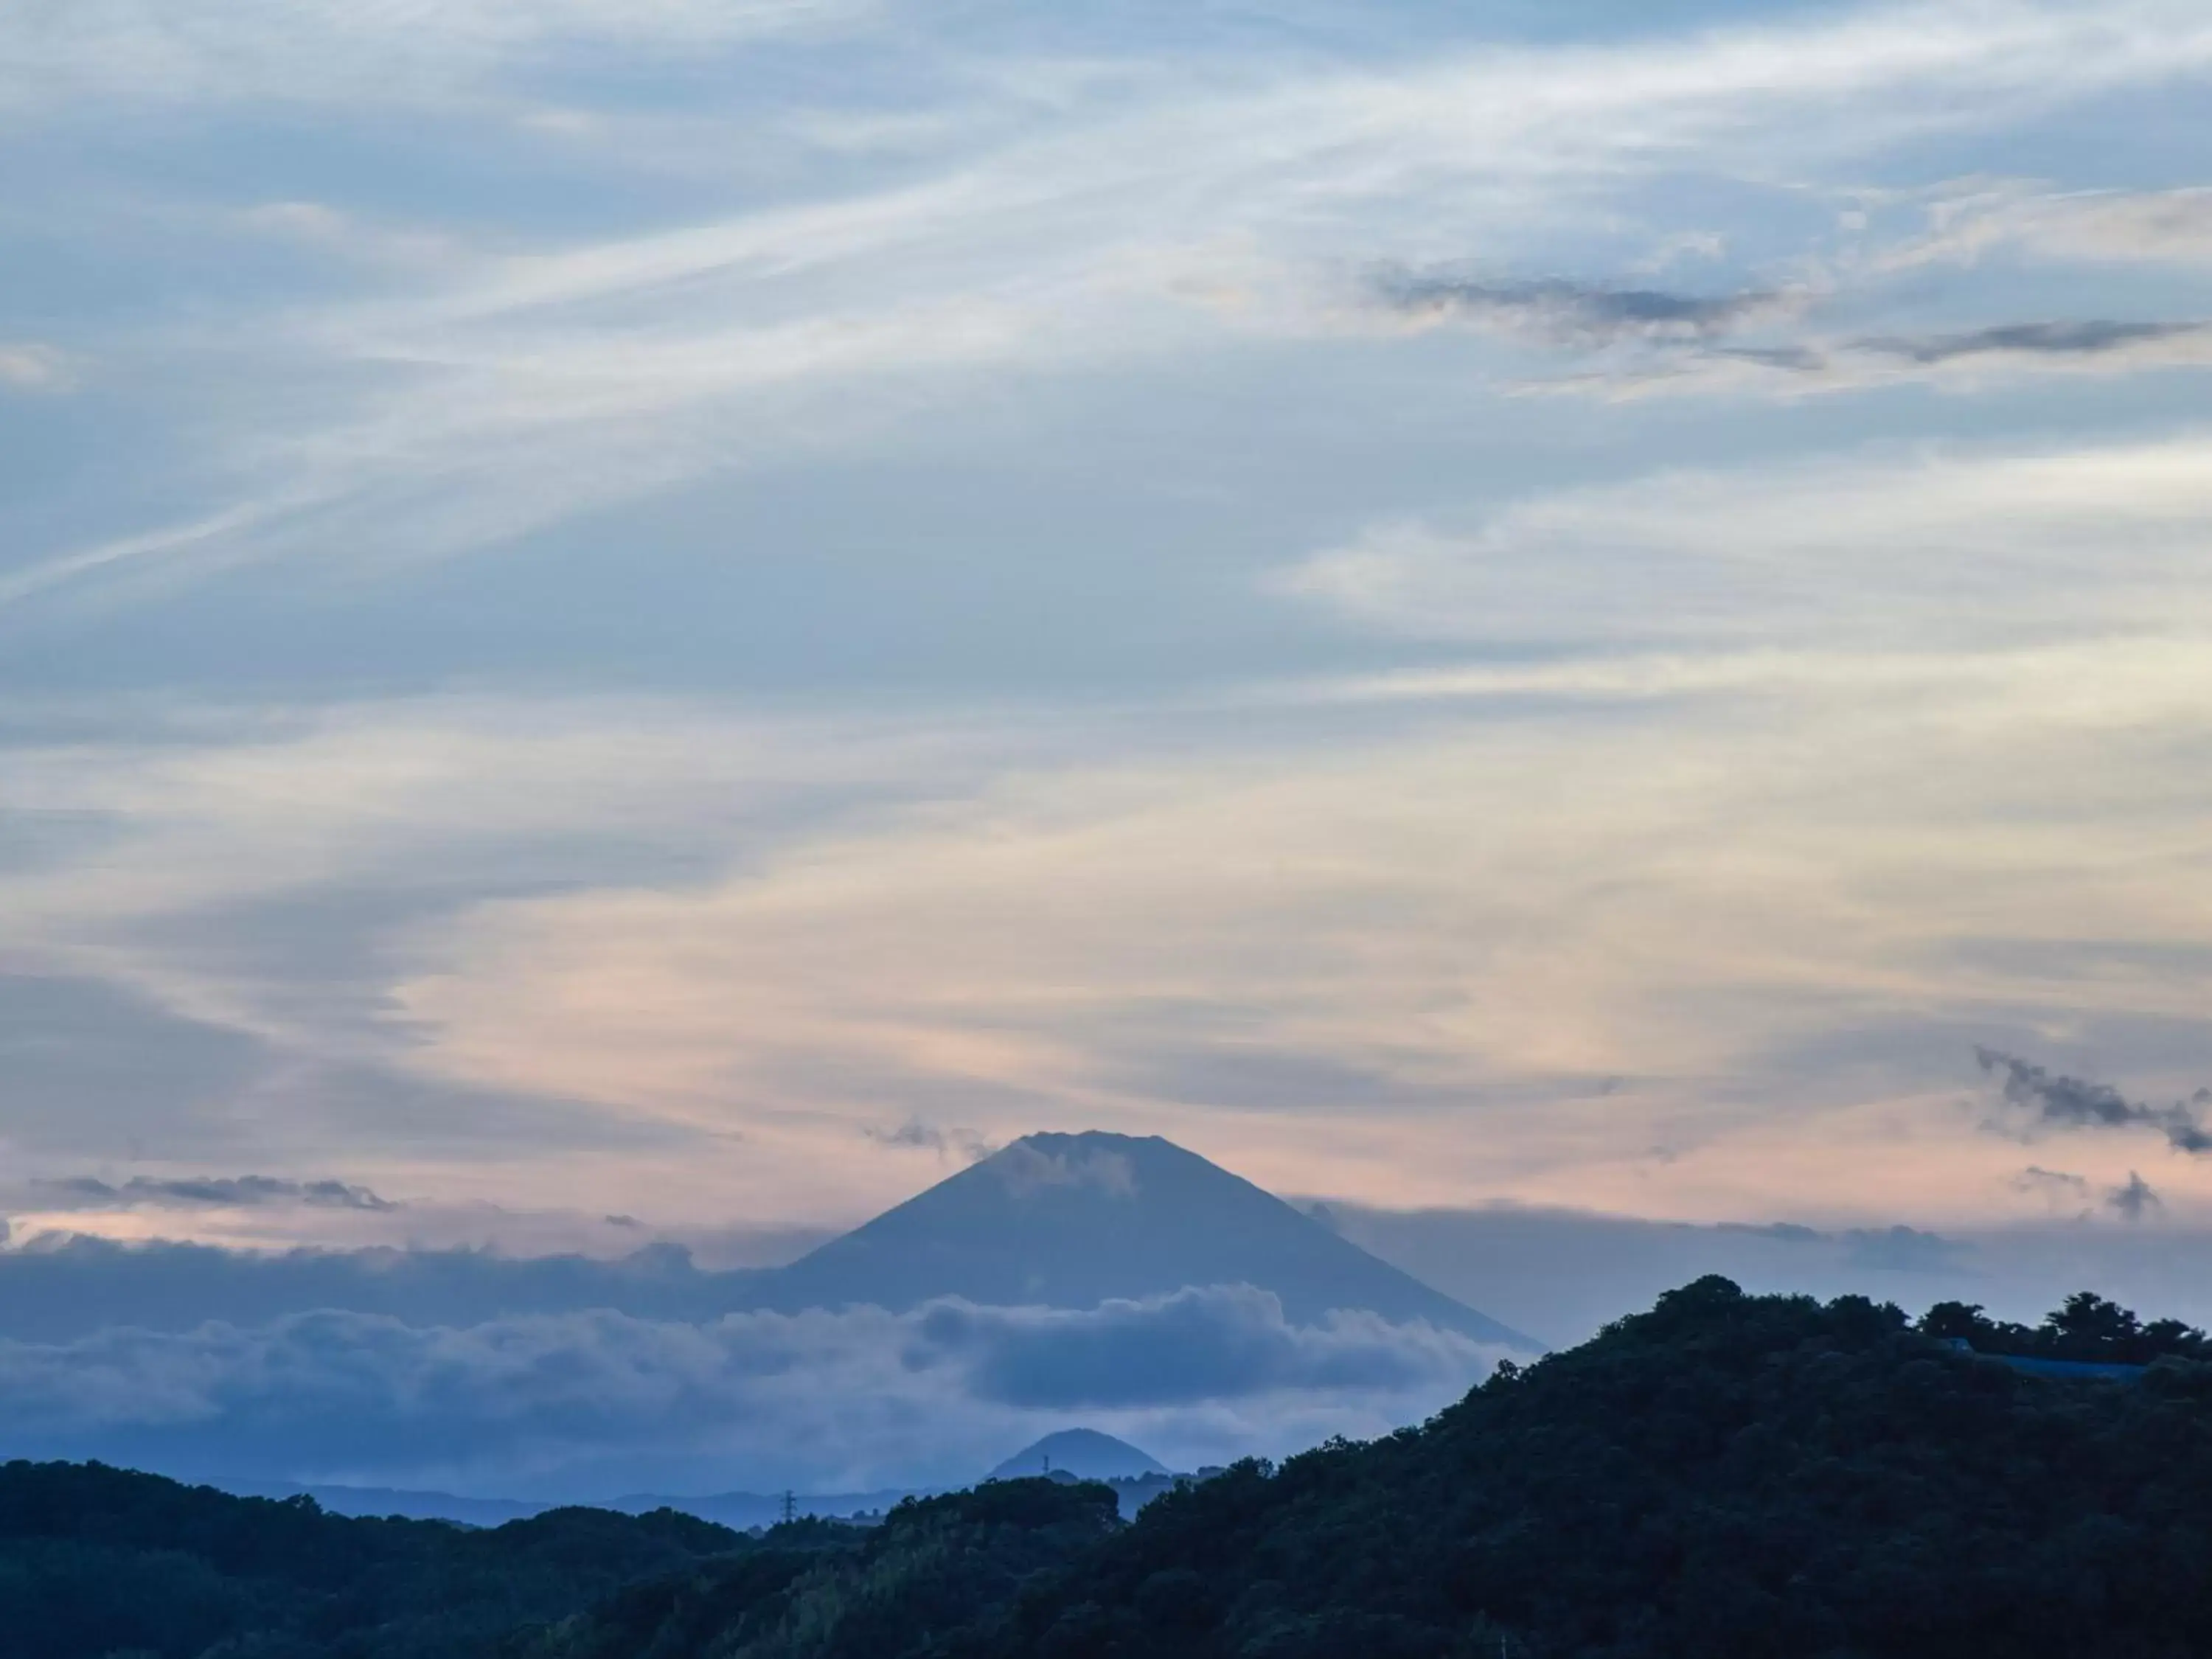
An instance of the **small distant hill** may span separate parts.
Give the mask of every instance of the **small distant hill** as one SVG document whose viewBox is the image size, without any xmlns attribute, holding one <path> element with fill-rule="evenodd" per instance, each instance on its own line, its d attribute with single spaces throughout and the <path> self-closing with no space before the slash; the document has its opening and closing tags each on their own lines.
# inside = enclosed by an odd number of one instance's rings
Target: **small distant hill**
<svg viewBox="0 0 2212 1659">
<path fill-rule="evenodd" d="M 938 1297 L 959 1297 L 980 1304 L 1092 1308 L 1105 1300 L 1170 1294 L 1187 1286 L 1246 1284 L 1276 1294 L 1291 1320 L 1309 1324 L 1337 1310 L 1368 1311 L 1399 1323 L 1419 1319 L 1504 1348 L 1534 1354 L 1542 1346 L 1384 1262 L 1255 1185 L 1162 1138 L 1091 1133 L 1031 1134 L 785 1267 L 757 1274 L 752 1288 L 761 1304 L 788 1310 L 867 1304 L 902 1310 Z"/>
<path fill-rule="evenodd" d="M 1079 1427 L 1048 1435 L 997 1466 L 988 1478 L 1000 1480 L 1048 1474 L 1064 1474 L 1082 1480 L 1109 1481 L 1168 1474 L 1166 1468 L 1144 1451 L 1111 1435 Z"/>
<path fill-rule="evenodd" d="M 662 1510 L 691 1516 L 738 1531 L 773 1528 L 788 1510 L 795 1516 L 845 1521 L 877 1517 L 905 1499 L 930 1494 L 908 1487 L 827 1493 L 726 1492 L 684 1495 L 636 1493 L 576 1504 L 455 1494 L 445 1492 L 286 1482 L 216 1477 L 203 1484 L 236 1497 L 276 1499 L 308 1498 L 330 1515 L 349 1517 L 446 1521 L 473 1528 L 495 1528 L 565 1508 L 588 1507 L 638 1517 Z"/>
<path fill-rule="evenodd" d="M 336 1516 L 368 1518 L 384 1517 L 444 1521 L 476 1528 L 498 1527 L 510 1521 L 528 1519 L 563 1506 L 559 1504 L 457 1495 L 445 1492 L 300 1483 L 218 1477 L 204 1481 L 206 1486 L 237 1497 L 282 1501 L 303 1498 L 313 1499 L 321 1510 Z M 656 1502 L 630 1513 L 668 1506 Z"/>
</svg>

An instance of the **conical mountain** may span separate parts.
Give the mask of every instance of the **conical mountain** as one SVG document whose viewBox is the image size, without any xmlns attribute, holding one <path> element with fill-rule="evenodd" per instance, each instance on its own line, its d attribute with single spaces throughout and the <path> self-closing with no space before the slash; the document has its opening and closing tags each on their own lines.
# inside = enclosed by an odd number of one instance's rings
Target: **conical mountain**
<svg viewBox="0 0 2212 1659">
<path fill-rule="evenodd" d="M 1383 1262 L 1256 1186 L 1166 1139 L 1093 1133 L 1031 1134 L 766 1278 L 764 1301 L 781 1308 L 871 1304 L 902 1310 L 939 1297 L 959 1297 L 981 1304 L 1092 1308 L 1103 1300 L 1160 1295 L 1190 1286 L 1245 1284 L 1275 1293 L 1292 1321 L 1311 1323 L 1334 1310 L 1366 1310 L 1397 1322 L 1419 1319 L 1498 1345 L 1534 1352 L 1541 1346 Z"/>
<path fill-rule="evenodd" d="M 1076 1428 L 1049 1434 L 1006 1460 L 992 1471 L 989 1478 L 1000 1480 L 1060 1474 L 1085 1480 L 1124 1480 L 1167 1474 L 1166 1468 L 1144 1451 L 1125 1441 L 1095 1430 Z"/>
</svg>

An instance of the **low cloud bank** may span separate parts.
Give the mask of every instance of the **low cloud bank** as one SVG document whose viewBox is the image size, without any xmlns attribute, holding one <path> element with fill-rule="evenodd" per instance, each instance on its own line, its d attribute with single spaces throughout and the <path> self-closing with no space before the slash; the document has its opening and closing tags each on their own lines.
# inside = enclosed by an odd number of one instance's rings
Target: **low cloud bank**
<svg viewBox="0 0 2212 1659">
<path fill-rule="evenodd" d="M 1374 1433 L 1435 1410 L 1486 1374 L 1496 1356 L 1457 1335 L 1346 1314 L 1311 1327 L 1290 1324 L 1275 1297 L 1245 1286 L 1221 1286 L 1074 1311 L 936 1303 L 902 1316 L 873 1309 L 736 1314 L 698 1323 L 643 1319 L 605 1309 L 503 1318 L 464 1327 L 416 1326 L 388 1316 L 334 1310 L 295 1315 L 256 1328 L 211 1323 L 187 1332 L 111 1328 L 64 1344 L 0 1341 L 0 1409 L 15 1455 L 103 1458 L 188 1474 L 603 1496 L 634 1487 L 861 1486 L 973 1480 L 1007 1445 L 1048 1427 L 1084 1420 L 1164 1449 L 1222 1456 L 1297 1445 L 1323 1431 Z"/>
<path fill-rule="evenodd" d="M 1336 1311 L 1316 1326 L 1291 1325 L 1277 1297 L 1244 1285 L 1185 1291 L 1142 1301 L 1110 1301 L 1092 1310 L 981 1308 L 954 1300 L 933 1304 L 919 1314 L 923 1351 L 964 1368 L 971 1391 L 1009 1405 L 1044 1408 L 1155 1407 L 1284 1390 L 1410 1392 L 1453 1388 L 1486 1370 L 1495 1356 L 1463 1337 L 1422 1324 L 1395 1325 L 1368 1314 Z"/>
</svg>

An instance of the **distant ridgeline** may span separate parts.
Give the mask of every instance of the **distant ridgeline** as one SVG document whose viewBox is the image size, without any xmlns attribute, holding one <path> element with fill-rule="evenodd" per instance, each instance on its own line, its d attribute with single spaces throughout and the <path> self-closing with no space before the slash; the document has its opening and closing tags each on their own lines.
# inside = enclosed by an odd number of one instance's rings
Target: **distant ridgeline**
<svg viewBox="0 0 2212 1659">
<path fill-rule="evenodd" d="M 1428 1423 L 1364 1445 L 1336 1442 L 1276 1466 L 1250 1462 L 1169 1492 L 1125 1524 L 1110 1488 L 1080 1480 L 1011 1479 L 896 1507 L 872 1528 L 805 1520 L 749 1536 L 683 1516 L 567 1510 L 491 1529 L 331 1516 L 308 1502 L 244 1499 L 94 1466 L 12 1464 L 0 1469 L 0 1652 L 28 1659 L 2195 1659 L 2212 1652 L 2212 1361 L 2201 1334 L 2078 1296 L 2038 1328 L 2002 1325 L 1961 1304 L 1941 1304 L 1917 1322 L 1868 1299 L 1753 1297 L 1707 1278 L 1577 1347 L 1498 1374 Z M 2135 1367 L 2130 1383 L 2022 1374 L 2008 1360 Z"/>
</svg>

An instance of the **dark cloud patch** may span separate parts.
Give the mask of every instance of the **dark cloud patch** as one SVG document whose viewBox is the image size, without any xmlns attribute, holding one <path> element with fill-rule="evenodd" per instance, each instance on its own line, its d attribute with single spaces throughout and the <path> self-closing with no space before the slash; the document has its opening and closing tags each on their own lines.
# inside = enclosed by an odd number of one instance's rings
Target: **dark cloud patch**
<svg viewBox="0 0 2212 1659">
<path fill-rule="evenodd" d="M 319 1208 L 389 1212 L 403 1207 L 368 1188 L 332 1180 L 301 1181 L 251 1175 L 243 1176 L 170 1179 L 136 1177 L 118 1186 L 90 1177 L 35 1181 L 32 1188 L 48 1201 L 44 1207 L 77 1209 L 235 1208 L 289 1205 Z"/>
<path fill-rule="evenodd" d="M 2008 1115 L 1988 1125 L 1997 1131 L 2028 1137 L 2052 1130 L 2153 1127 L 2163 1133 L 2171 1146 L 2193 1156 L 2212 1152 L 2212 1133 L 2200 1121 L 2201 1109 L 2212 1101 L 2212 1093 L 2200 1089 L 2191 1100 L 2162 1107 L 2130 1101 L 2112 1086 L 2056 1074 L 2032 1062 L 1986 1048 L 1976 1048 L 1976 1058 L 1983 1072 L 2001 1077 L 2001 1094 Z"/>
<path fill-rule="evenodd" d="M 1774 290 L 1752 290 L 1718 295 L 1698 295 L 1649 288 L 1589 283 L 1562 278 L 1494 282 L 1452 268 L 1419 270 L 1388 265 L 1371 273 L 1368 287 L 1374 301 L 1401 315 L 1437 320 L 1461 319 L 1522 331 L 1566 344 L 1600 346 L 1625 341 L 1692 342 L 1710 340 L 1777 314 L 1790 304 L 1786 296 Z"/>
<path fill-rule="evenodd" d="M 2129 1222 L 2139 1222 L 2164 1209 L 2163 1202 L 2154 1189 L 2132 1170 L 2126 1182 L 2110 1189 L 2106 1195 L 2106 1206 Z"/>
<path fill-rule="evenodd" d="M 2202 322 L 2136 322 L 2088 320 L 2016 323 L 1940 336 L 1868 337 L 1853 343 L 1856 350 L 1932 365 L 1984 356 L 2019 355 L 2068 357 L 2095 356 L 2136 345 L 2207 333 L 2212 326 Z"/>
</svg>

